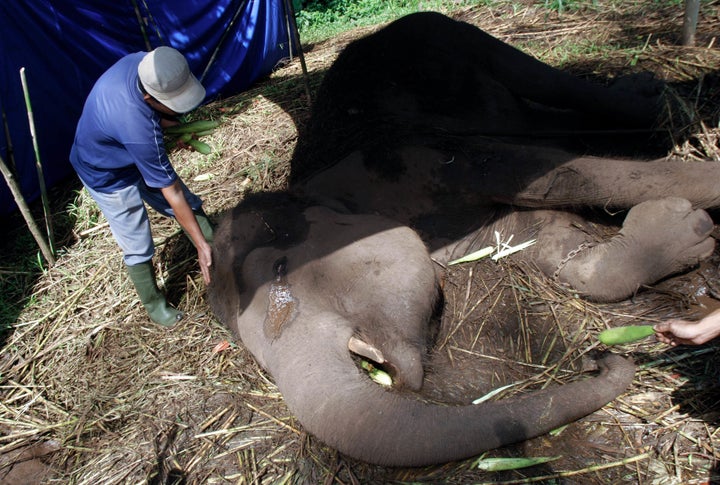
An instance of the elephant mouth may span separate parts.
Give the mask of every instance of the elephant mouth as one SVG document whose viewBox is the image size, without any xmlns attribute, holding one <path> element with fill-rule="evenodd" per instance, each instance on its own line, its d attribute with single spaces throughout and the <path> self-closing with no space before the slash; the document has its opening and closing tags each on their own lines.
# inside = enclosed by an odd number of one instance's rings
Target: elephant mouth
<svg viewBox="0 0 720 485">
<path fill-rule="evenodd" d="M 418 392 L 423 387 L 424 377 L 423 358 L 414 348 L 404 347 L 403 351 L 397 352 L 397 348 L 390 357 L 386 358 L 381 350 L 376 346 L 357 336 L 352 336 L 348 341 L 348 350 L 354 355 L 363 359 L 359 364 L 368 374 L 371 379 L 385 387 L 391 387 L 395 390 Z"/>
<path fill-rule="evenodd" d="M 353 353 L 362 357 L 364 357 L 380 365 L 386 364 L 387 362 L 383 354 L 378 348 L 355 336 L 352 336 L 348 341 L 348 349 Z"/>
<path fill-rule="evenodd" d="M 352 354 L 361 358 L 360 367 L 367 373 L 371 380 L 385 387 L 397 387 L 398 383 L 396 368 L 386 360 L 382 352 L 375 346 L 356 336 L 352 336 L 348 341 L 347 347 Z"/>
</svg>

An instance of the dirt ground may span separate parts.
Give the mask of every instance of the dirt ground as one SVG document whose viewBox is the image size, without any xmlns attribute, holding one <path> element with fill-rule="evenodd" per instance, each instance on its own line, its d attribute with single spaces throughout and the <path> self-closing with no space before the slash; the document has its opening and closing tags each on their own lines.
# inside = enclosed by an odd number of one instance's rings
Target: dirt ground
<svg viewBox="0 0 720 485">
<path fill-rule="evenodd" d="M 717 344 L 672 350 L 650 339 L 618 349 L 639 363 L 635 381 L 626 393 L 596 413 L 551 434 L 488 453 L 487 457 L 548 456 L 560 458 L 543 465 L 515 471 L 493 472 L 478 471 L 474 460 L 418 469 L 394 469 L 372 466 L 348 459 L 306 434 L 289 412 L 271 379 L 210 312 L 191 246 L 174 223 L 153 215 L 157 267 L 170 300 L 188 315 L 171 331 L 149 322 L 124 272 L 119 252 L 102 217 L 87 195 L 60 195 L 56 210 L 74 210 L 96 217 L 83 217 L 63 235 L 58 263 L 32 282 L 32 304 L 18 315 L 14 332 L 8 337 L 0 354 L 0 473 L 1 483 L 144 483 L 353 484 L 408 483 L 691 484 L 720 483 L 720 349 Z M 595 335 L 605 327 L 654 322 L 673 316 L 700 316 L 720 306 L 720 251 L 694 271 L 640 291 L 634 299 L 616 304 L 590 304 L 548 281 L 535 268 L 508 260 L 479 262 L 455 267 L 448 274 L 442 330 L 429 366 L 424 398 L 452 403 L 477 398 L 500 386 L 510 385 L 499 397 L 577 378 L 600 347 Z M 704 2 L 697 47 L 678 47 L 681 7 L 661 7 L 649 0 L 613 7 L 600 0 L 594 10 L 551 12 L 539 5 L 479 7 L 456 11 L 454 15 L 554 65 L 600 80 L 630 72 L 653 71 L 693 104 L 701 121 L 673 150 L 691 163 L 720 162 L 718 118 L 720 111 L 720 54 L 715 37 L 720 30 L 720 2 Z M 173 153 L 174 164 L 188 185 L 206 201 L 206 211 L 215 218 L 251 191 L 281 188 L 286 184 L 293 147 L 310 111 L 306 85 L 312 93 L 344 44 L 373 29 L 362 29 L 305 49 L 309 75 L 305 81 L 296 58 L 245 93 L 204 106 L 196 116 L 222 120 L 221 128 L 205 140 L 216 148 L 207 158 L 192 152 Z M 496 322 L 513 322 L 512 330 L 499 331 Z"/>
</svg>

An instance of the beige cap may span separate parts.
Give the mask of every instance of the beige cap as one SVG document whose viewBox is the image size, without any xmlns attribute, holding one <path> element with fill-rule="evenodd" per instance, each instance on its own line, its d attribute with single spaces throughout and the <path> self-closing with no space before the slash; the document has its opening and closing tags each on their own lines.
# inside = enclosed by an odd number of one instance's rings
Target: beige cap
<svg viewBox="0 0 720 485">
<path fill-rule="evenodd" d="M 143 86 L 147 92 L 165 106 L 177 113 L 186 113 L 198 106 L 205 99 L 205 89 L 190 70 L 186 58 L 178 51 L 170 47 L 162 46 L 146 54 L 138 66 L 138 74 Z"/>
</svg>

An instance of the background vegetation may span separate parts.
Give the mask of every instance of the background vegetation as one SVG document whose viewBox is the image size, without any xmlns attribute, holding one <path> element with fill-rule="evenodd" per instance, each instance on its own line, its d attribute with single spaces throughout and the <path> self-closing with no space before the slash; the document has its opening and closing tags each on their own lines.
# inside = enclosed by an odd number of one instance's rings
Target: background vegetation
<svg viewBox="0 0 720 485">
<path fill-rule="evenodd" d="M 297 23 L 302 42 L 314 42 L 327 39 L 339 33 L 355 28 L 384 23 L 410 13 L 425 10 L 432 10 L 445 12 L 464 6 L 473 4 L 477 5 L 492 1 L 488 0 L 472 1 L 468 0 L 311 0 L 304 2 L 296 12 Z"/>
</svg>

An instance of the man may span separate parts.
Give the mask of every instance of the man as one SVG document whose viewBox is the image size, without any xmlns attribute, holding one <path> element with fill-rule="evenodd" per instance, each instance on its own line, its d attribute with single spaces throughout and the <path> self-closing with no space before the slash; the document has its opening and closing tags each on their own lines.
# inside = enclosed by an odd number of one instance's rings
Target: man
<svg viewBox="0 0 720 485">
<path fill-rule="evenodd" d="M 181 312 L 171 307 L 157 287 L 152 262 L 154 247 L 148 216 L 143 201 L 165 216 L 175 218 L 196 247 L 200 269 L 206 283 L 210 282 L 212 227 L 202 208 L 202 201 L 183 184 L 170 163 L 163 142 L 163 128 L 177 123 L 176 117 L 197 107 L 205 98 L 205 89 L 190 71 L 187 61 L 181 53 L 169 47 L 160 47 L 148 53 L 140 52 L 125 56 L 107 70 L 96 82 L 85 103 L 70 154 L 70 161 L 85 187 L 101 209 L 123 254 L 128 273 L 150 318 L 160 325 L 171 326 L 183 317 Z"/>
</svg>

